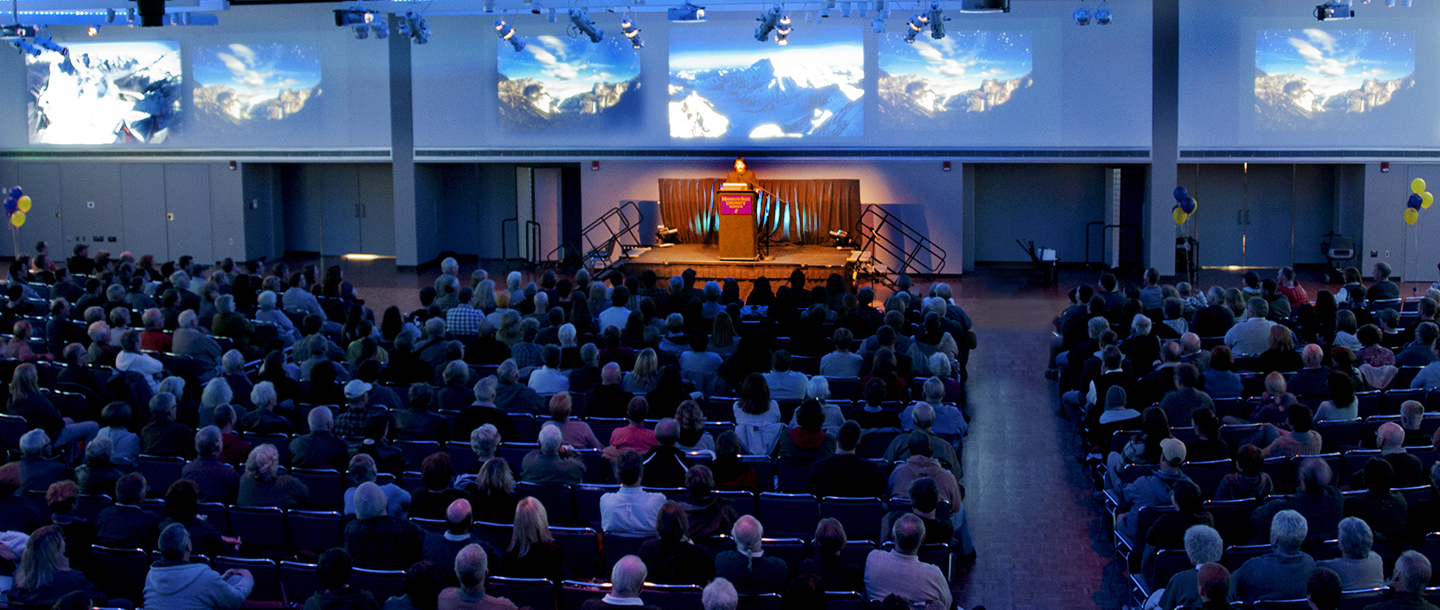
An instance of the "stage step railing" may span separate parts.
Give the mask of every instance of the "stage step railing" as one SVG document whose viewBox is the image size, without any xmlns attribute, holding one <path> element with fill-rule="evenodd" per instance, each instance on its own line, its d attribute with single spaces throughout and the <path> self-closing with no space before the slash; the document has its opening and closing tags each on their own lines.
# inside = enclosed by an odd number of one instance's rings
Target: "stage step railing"
<svg viewBox="0 0 1440 610">
<path fill-rule="evenodd" d="M 544 262 L 548 265 L 557 266 L 566 262 L 577 256 L 582 267 L 593 271 L 612 268 L 623 261 L 625 249 L 641 246 L 639 230 L 642 214 L 635 201 L 624 201 L 584 227 L 581 231 L 578 242 L 563 243 L 548 254 Z"/>
<path fill-rule="evenodd" d="M 893 287 L 895 276 L 902 273 L 914 276 L 942 274 L 946 262 L 946 252 L 922 233 L 879 205 L 866 205 L 856 227 L 857 242 L 863 255 L 868 255 L 871 273 L 871 279 Z"/>
<path fill-rule="evenodd" d="M 522 260 L 533 264 L 539 262 L 537 259 L 540 247 L 541 229 L 540 224 L 532 220 L 525 220 L 525 234 L 517 235 L 517 257 L 510 257 L 508 247 L 508 237 L 510 233 L 505 230 L 508 224 L 515 223 L 518 231 L 519 218 L 502 219 L 501 233 L 502 239 L 502 246 L 501 250 L 504 260 L 511 261 Z"/>
</svg>

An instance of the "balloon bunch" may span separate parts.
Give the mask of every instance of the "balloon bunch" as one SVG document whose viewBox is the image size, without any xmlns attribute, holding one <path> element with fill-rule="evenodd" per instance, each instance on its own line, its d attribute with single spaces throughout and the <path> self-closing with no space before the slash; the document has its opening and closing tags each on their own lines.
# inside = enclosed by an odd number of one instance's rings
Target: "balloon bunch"
<svg viewBox="0 0 1440 610">
<path fill-rule="evenodd" d="M 26 214 L 32 209 L 32 201 L 30 197 L 23 194 L 21 186 L 14 186 L 8 190 L 8 195 L 4 202 L 4 210 L 12 226 L 18 228 L 23 226 L 26 221 Z"/>
<path fill-rule="evenodd" d="M 1418 221 L 1419 210 L 1430 208 L 1434 202 L 1434 196 L 1426 190 L 1426 181 L 1421 178 L 1415 178 L 1411 183 L 1412 194 L 1407 198 L 1407 206 L 1404 212 L 1404 219 L 1407 224 L 1412 225 Z"/>
<path fill-rule="evenodd" d="M 1186 188 L 1182 186 L 1175 188 L 1174 196 L 1178 204 L 1172 208 L 1172 217 L 1177 224 L 1184 224 L 1188 219 L 1190 214 L 1193 214 L 1196 209 L 1197 203 L 1193 197 L 1190 197 Z"/>
</svg>

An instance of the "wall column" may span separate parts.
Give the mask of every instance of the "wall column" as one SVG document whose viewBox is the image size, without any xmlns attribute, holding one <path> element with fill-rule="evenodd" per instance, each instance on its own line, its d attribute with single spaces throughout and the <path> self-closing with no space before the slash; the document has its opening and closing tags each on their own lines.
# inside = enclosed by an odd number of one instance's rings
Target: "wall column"
<svg viewBox="0 0 1440 610">
<path fill-rule="evenodd" d="M 1149 199 L 1146 206 L 1145 229 L 1147 251 L 1146 264 L 1159 270 L 1162 276 L 1172 276 L 1175 271 L 1175 228 L 1170 212 L 1173 201 L 1173 192 L 1178 182 L 1178 82 L 1179 54 L 1179 0 L 1152 0 L 1152 133 Z"/>
<path fill-rule="evenodd" d="M 416 176 L 414 158 L 414 142 L 412 84 L 411 39 L 398 33 L 401 15 L 388 14 L 389 27 L 392 34 L 389 38 L 390 110 L 396 267 L 414 267 L 424 262 L 420 254 L 418 211 L 416 203 Z"/>
</svg>

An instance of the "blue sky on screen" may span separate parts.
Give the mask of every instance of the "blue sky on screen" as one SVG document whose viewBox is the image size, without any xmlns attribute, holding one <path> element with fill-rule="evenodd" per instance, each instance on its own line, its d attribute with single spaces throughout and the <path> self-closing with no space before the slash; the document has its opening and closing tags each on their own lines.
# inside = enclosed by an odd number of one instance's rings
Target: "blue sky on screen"
<svg viewBox="0 0 1440 610">
<path fill-rule="evenodd" d="M 771 59 L 778 69 L 783 65 L 852 66 L 857 70 L 863 70 L 863 43 L 859 26 L 818 26 L 804 23 L 799 14 L 792 14 L 793 25 L 787 46 L 780 46 L 775 43 L 773 33 L 765 43 L 754 39 L 754 27 L 676 27 L 671 29 L 671 51 L 669 61 L 670 73 L 721 68 L 747 67 L 762 59 Z"/>
<path fill-rule="evenodd" d="M 243 97 L 274 98 L 280 90 L 296 90 L 314 87 L 321 82 L 321 65 L 317 44 L 231 44 L 216 46 L 201 46 L 196 49 L 192 70 L 197 84 L 203 86 L 229 86 Z"/>
<path fill-rule="evenodd" d="M 1301 30 L 1257 30 L 1256 55 L 1256 68 L 1270 75 L 1296 74 L 1305 78 L 1311 90 L 1323 95 L 1358 89 L 1365 80 L 1394 80 L 1413 74 L 1415 67 L 1415 32 L 1410 30 L 1366 30 L 1356 29 L 1338 30 L 1305 29 Z"/>
<path fill-rule="evenodd" d="M 573 38 L 566 36 L 526 36 L 526 49 L 517 53 L 507 41 L 497 40 L 499 73 L 511 80 L 530 78 L 542 82 L 547 92 L 557 99 L 564 99 L 591 90 L 594 84 L 626 82 L 638 76 L 640 72 L 639 53 L 616 27 L 599 43 L 591 43 L 588 38 Z"/>
<path fill-rule="evenodd" d="M 951 29 L 943 39 L 933 40 L 924 32 L 913 44 L 904 42 L 904 33 L 891 32 L 882 36 L 879 60 L 880 69 L 890 75 L 918 75 L 927 79 L 935 91 L 946 94 L 979 88 L 982 82 L 989 79 L 1008 80 L 1023 76 L 1033 70 L 1031 31 L 959 31 Z"/>
</svg>

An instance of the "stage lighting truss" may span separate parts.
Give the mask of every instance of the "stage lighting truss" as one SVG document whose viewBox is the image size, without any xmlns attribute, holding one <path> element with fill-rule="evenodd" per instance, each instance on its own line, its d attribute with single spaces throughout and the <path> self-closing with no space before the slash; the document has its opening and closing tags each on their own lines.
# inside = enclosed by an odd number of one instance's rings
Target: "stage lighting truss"
<svg viewBox="0 0 1440 610">
<path fill-rule="evenodd" d="M 408 36 L 417 44 L 426 44 L 430 37 L 430 31 L 426 22 L 423 16 L 413 11 L 408 11 L 396 21 L 399 32 L 402 36 Z"/>
<path fill-rule="evenodd" d="M 501 40 L 508 41 L 512 46 L 515 52 L 520 52 L 525 48 L 526 44 L 524 40 L 517 35 L 514 29 L 504 18 L 495 20 L 495 28 L 497 35 Z"/>
<path fill-rule="evenodd" d="M 705 7 L 695 5 L 686 0 L 683 5 L 676 7 L 668 7 L 667 12 L 668 20 L 672 22 L 681 22 L 698 23 L 706 21 Z"/>
<path fill-rule="evenodd" d="M 928 17 L 922 13 L 913 14 L 907 25 L 907 30 L 904 38 L 905 42 L 913 44 L 916 38 L 920 32 L 928 28 Z"/>
<path fill-rule="evenodd" d="M 754 36 L 757 41 L 764 42 L 768 40 L 770 33 L 777 27 L 781 14 L 781 8 L 778 4 L 773 6 L 769 9 L 761 13 L 757 19 L 760 23 L 755 30 Z"/>
<path fill-rule="evenodd" d="M 929 23 L 931 38 L 937 40 L 945 38 L 945 29 L 944 22 L 950 19 L 944 16 L 943 11 L 940 6 L 939 2 L 931 2 L 925 17 Z"/>
<path fill-rule="evenodd" d="M 38 57 L 47 52 L 53 52 L 68 57 L 69 49 L 53 41 L 47 31 L 35 26 L 17 25 L 0 26 L 0 39 L 10 43 L 17 49 L 34 57 Z"/>
<path fill-rule="evenodd" d="M 622 29 L 622 32 L 631 42 L 633 49 L 638 50 L 643 47 L 643 42 L 640 36 L 640 29 L 636 27 L 632 19 L 628 15 L 622 16 L 620 24 Z"/>
<path fill-rule="evenodd" d="M 599 43 L 603 38 L 604 32 L 596 27 L 595 23 L 589 17 L 588 12 L 582 9 L 574 8 L 570 8 L 568 13 L 571 24 L 569 31 L 570 36 L 576 37 L 580 34 L 584 34 L 590 39 L 592 43 Z"/>
</svg>

